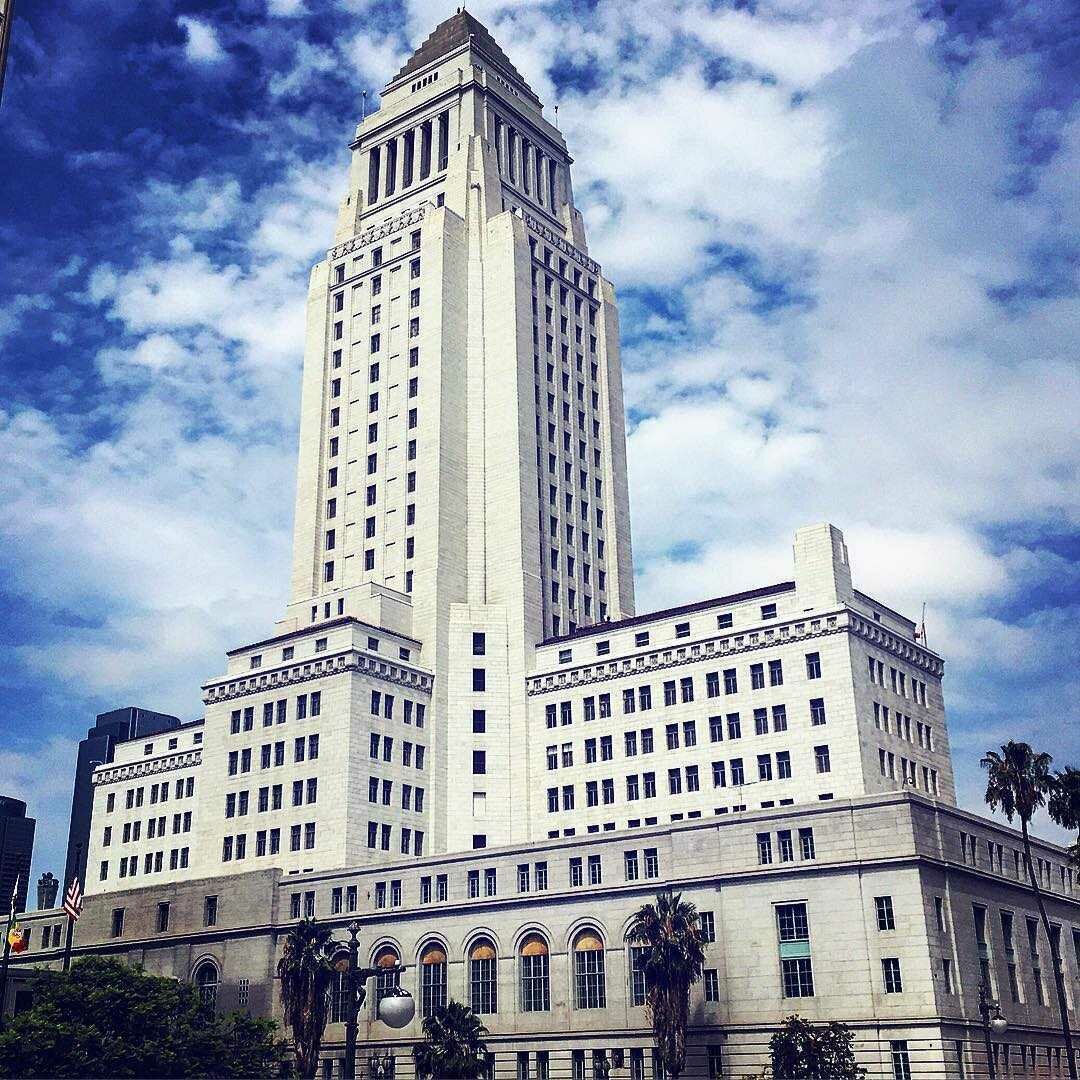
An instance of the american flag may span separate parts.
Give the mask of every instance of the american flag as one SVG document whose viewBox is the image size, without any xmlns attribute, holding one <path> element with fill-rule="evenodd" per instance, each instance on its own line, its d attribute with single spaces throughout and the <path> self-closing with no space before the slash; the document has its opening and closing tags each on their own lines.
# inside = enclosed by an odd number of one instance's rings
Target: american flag
<svg viewBox="0 0 1080 1080">
<path fill-rule="evenodd" d="M 63 904 L 63 909 L 73 921 L 77 921 L 81 915 L 82 905 L 82 896 L 81 887 L 77 877 L 72 879 L 65 896 Z"/>
</svg>

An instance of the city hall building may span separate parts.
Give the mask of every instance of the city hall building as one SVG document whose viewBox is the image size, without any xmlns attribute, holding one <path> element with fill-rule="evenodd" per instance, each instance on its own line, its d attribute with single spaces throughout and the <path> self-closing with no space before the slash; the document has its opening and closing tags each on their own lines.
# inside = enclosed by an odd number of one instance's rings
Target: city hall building
<svg viewBox="0 0 1080 1080">
<path fill-rule="evenodd" d="M 843 535 L 827 523 L 797 531 L 790 580 L 650 614 L 635 614 L 618 323 L 614 290 L 588 252 L 563 138 L 510 60 L 479 21 L 462 11 L 438 26 L 383 91 L 381 108 L 358 126 L 334 245 L 310 275 L 290 603 L 272 634 L 228 653 L 224 672 L 205 682 L 203 719 L 116 745 L 112 761 L 95 767 L 83 915 L 75 933 L 75 954 L 106 953 L 197 984 L 215 1005 L 281 1018 L 274 970 L 288 927 L 308 915 L 343 929 L 359 919 L 364 960 L 389 972 L 372 982 L 361 1029 L 361 1055 L 390 1054 L 406 1077 L 423 1015 L 452 998 L 470 1003 L 488 1028 L 497 1076 L 592 1077 L 621 1050 L 627 1077 L 656 1077 L 639 954 L 624 938 L 633 910 L 671 886 L 699 908 L 707 963 L 692 996 L 689 1076 L 760 1075 L 770 1033 L 787 1014 L 851 1025 L 860 1062 L 875 1076 L 970 1076 L 985 1070 L 977 987 L 986 980 L 1011 1024 L 993 1050 L 1007 1075 L 1057 1075 L 1066 1070 L 1054 1003 L 1053 964 L 1063 964 L 1071 1007 L 1080 993 L 1080 915 L 1073 872 L 1062 848 L 1035 844 L 1055 932 L 1047 942 L 1026 890 L 1018 834 L 957 808 L 942 692 L 943 664 L 908 619 L 856 589 Z M 31 986 L 33 966 L 59 962 L 61 913 L 27 915 L 30 940 L 10 992 Z M 418 1001 L 414 1025 L 394 1032 L 375 1019 L 375 1000 L 398 979 Z M 335 997 L 325 1045 L 324 1075 L 339 1076 L 345 1030 Z"/>
</svg>

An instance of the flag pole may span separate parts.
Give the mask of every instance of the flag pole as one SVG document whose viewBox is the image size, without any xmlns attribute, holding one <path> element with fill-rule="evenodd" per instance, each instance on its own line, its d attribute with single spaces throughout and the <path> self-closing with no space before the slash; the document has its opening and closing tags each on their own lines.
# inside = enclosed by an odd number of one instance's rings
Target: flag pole
<svg viewBox="0 0 1080 1080">
<path fill-rule="evenodd" d="M 67 972 L 70 967 L 75 919 L 68 913 L 63 959 L 62 964 L 62 971 Z"/>
<path fill-rule="evenodd" d="M 17 875 L 14 889 L 12 894 L 9 913 L 4 933 L 4 944 L 2 960 L 0 964 L 0 1031 L 4 1027 L 6 1016 L 6 1005 L 8 976 L 11 947 L 10 937 L 15 917 L 16 898 L 18 891 L 19 875 Z"/>
</svg>

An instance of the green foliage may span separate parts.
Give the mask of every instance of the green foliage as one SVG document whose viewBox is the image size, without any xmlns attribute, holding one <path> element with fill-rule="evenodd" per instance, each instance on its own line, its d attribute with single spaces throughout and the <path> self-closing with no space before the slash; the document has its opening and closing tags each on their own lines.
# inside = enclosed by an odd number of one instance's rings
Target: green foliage
<svg viewBox="0 0 1080 1080">
<path fill-rule="evenodd" d="M 979 762 L 988 772 L 985 800 L 992 810 L 1001 810 L 1009 822 L 1015 816 L 1019 816 L 1023 827 L 1027 826 L 1036 811 L 1043 806 L 1054 785 L 1050 771 L 1051 755 L 1035 752 L 1027 743 L 1011 741 L 1001 747 L 1001 754 L 989 750 Z"/>
<path fill-rule="evenodd" d="M 1077 833 L 1078 837 L 1069 850 L 1072 863 L 1080 865 L 1080 770 L 1068 765 L 1064 770 L 1057 773 L 1048 800 L 1048 811 L 1051 818 L 1061 827 Z"/>
<path fill-rule="evenodd" d="M 485 1075 L 487 1056 L 484 1040 L 488 1033 L 476 1014 L 462 1003 L 450 1001 L 446 1007 L 435 1011 L 423 1020 L 424 1042 L 415 1046 L 413 1052 L 417 1075 L 435 1077 L 439 1080 L 474 1080 Z"/>
<path fill-rule="evenodd" d="M 648 948 L 643 965 L 649 1014 L 652 1022 L 656 1047 L 669 1074 L 676 1078 L 683 1072 L 686 1062 L 686 1032 L 688 1023 L 690 987 L 700 978 L 704 962 L 704 951 L 698 927 L 697 911 L 693 904 L 682 900 L 682 895 L 666 890 L 657 895 L 655 904 L 645 904 L 633 916 L 625 937 L 630 943 Z"/>
<path fill-rule="evenodd" d="M 854 1033 L 841 1023 L 815 1026 L 795 1015 L 786 1018 L 781 1028 L 774 1033 L 770 1041 L 770 1076 L 776 1080 L 857 1080 L 866 1072 L 856 1064 L 853 1049 Z"/>
<path fill-rule="evenodd" d="M 286 1045 L 275 1037 L 276 1024 L 239 1013 L 217 1017 L 201 1003 L 197 990 L 189 984 L 145 973 L 114 958 L 90 957 L 76 961 L 68 972 L 42 971 L 33 984 L 34 1006 L 11 1021 L 0 1036 L 0 1077 L 156 1077 L 264 1077 L 282 1075 Z"/>
<path fill-rule="evenodd" d="M 288 934 L 277 970 L 280 983 L 283 1013 L 286 1024 L 292 1032 L 297 1069 L 300 1077 L 310 1080 L 316 1076 L 321 1046 L 329 1011 L 329 995 L 334 974 L 331 962 L 332 943 L 330 930 L 317 926 L 316 920 L 308 918 L 300 921 Z"/>
</svg>

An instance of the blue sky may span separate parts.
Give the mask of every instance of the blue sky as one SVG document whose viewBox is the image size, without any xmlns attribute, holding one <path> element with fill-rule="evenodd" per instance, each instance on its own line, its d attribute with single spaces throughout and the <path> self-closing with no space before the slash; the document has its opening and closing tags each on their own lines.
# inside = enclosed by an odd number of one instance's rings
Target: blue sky
<svg viewBox="0 0 1080 1080">
<path fill-rule="evenodd" d="M 1014 736 L 1076 762 L 1080 593 L 1077 472 L 1080 113 L 1076 99 L 1080 10 L 1066 0 L 937 6 L 900 0 L 766 0 L 725 5 L 689 0 L 471 4 L 558 118 L 577 161 L 574 182 L 592 245 L 621 296 L 639 610 L 787 578 L 793 529 L 825 518 L 845 529 L 859 587 L 913 616 L 927 602 L 929 642 L 948 659 L 946 698 L 962 802 L 979 804 L 979 753 Z M 224 649 L 263 636 L 285 604 L 306 271 L 330 243 L 362 89 L 370 98 L 452 5 L 351 0 L 55 0 L 21 0 L 0 128 L 0 625 L 4 648 L 0 792 L 26 797 L 40 824 L 35 871 L 62 868 L 75 743 L 98 711 L 129 703 L 198 717 L 200 682 L 221 670 Z"/>
</svg>

